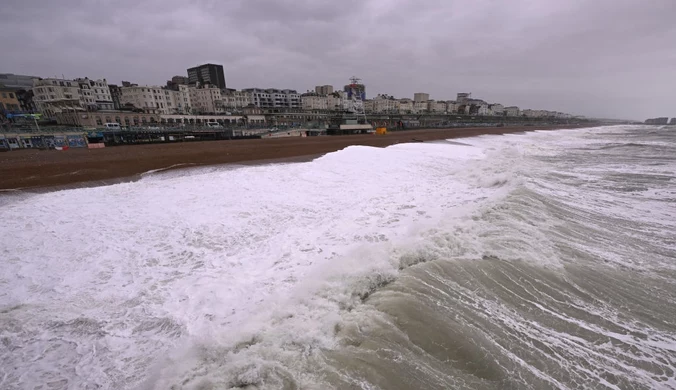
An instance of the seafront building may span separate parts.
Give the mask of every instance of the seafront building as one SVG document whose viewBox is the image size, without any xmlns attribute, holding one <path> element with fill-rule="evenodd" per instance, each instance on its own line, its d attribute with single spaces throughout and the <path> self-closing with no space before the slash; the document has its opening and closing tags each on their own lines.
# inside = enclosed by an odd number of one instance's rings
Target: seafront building
<svg viewBox="0 0 676 390">
<path fill-rule="evenodd" d="M 428 92 L 415 92 L 412 98 L 399 98 L 386 94 L 379 94 L 372 99 L 366 99 L 366 85 L 354 76 L 341 90 L 335 90 L 332 85 L 316 85 L 313 90 L 300 94 L 294 89 L 260 88 L 249 88 L 238 90 L 226 87 L 225 75 L 222 64 L 203 64 L 186 70 L 186 75 L 176 75 L 166 82 L 166 86 L 145 86 L 122 80 L 121 85 L 108 83 L 106 79 L 78 78 L 74 79 L 44 78 L 22 75 L 0 74 L 0 88 L 14 96 L 11 102 L 5 99 L 0 107 L 0 113 L 19 112 L 41 112 L 46 118 L 57 119 L 64 123 L 82 125 L 98 125 L 106 122 L 106 118 L 123 126 L 127 124 L 162 123 L 162 116 L 206 115 L 221 116 L 252 115 L 267 115 L 270 123 L 303 123 L 307 121 L 326 121 L 327 115 L 356 109 L 372 115 L 461 115 L 474 117 L 545 118 L 568 118 L 573 116 L 559 112 L 519 108 L 473 98 L 470 92 L 458 92 L 455 100 L 432 99 Z M 86 115 L 78 120 L 67 118 L 78 113 L 91 113 L 102 112 L 102 115 Z M 125 115 L 106 114 L 114 111 L 131 112 L 137 115 Z M 232 120 L 223 118 L 223 123 L 232 124 Z"/>
<path fill-rule="evenodd" d="M 323 95 L 327 96 L 334 93 L 334 89 L 332 85 L 322 85 L 320 86 L 315 86 L 315 93 L 318 95 Z"/>
<path fill-rule="evenodd" d="M 173 90 L 157 86 L 134 86 L 119 87 L 119 100 L 120 108 L 124 108 L 137 109 L 149 113 L 158 112 L 164 114 L 180 114 L 187 113 L 192 105 L 190 91 L 187 85 L 180 85 L 178 90 Z"/>
<path fill-rule="evenodd" d="M 271 109 L 279 108 L 292 109 L 298 109 L 302 108 L 301 97 L 296 90 L 286 89 L 272 89 L 248 88 L 241 91 L 248 94 L 249 94 L 253 105 L 260 108 Z"/>
<path fill-rule="evenodd" d="M 38 110 L 49 118 L 53 118 L 57 112 L 64 110 L 78 111 L 79 110 L 110 110 L 114 109 L 114 105 L 106 79 L 95 80 L 91 80 L 87 78 L 67 79 L 58 79 L 48 78 L 46 79 L 34 79 L 32 91 L 34 95 L 33 99 Z"/>
<path fill-rule="evenodd" d="M 11 88 L 0 87 L 0 111 L 16 111 L 20 110 L 20 103 L 17 97 L 15 90 Z"/>
<path fill-rule="evenodd" d="M 203 85 L 209 84 L 221 89 L 226 89 L 226 84 L 223 66 L 215 64 L 204 64 L 199 66 L 187 69 L 188 79 L 188 83 L 194 85 L 198 84 Z"/>
<path fill-rule="evenodd" d="M 416 102 L 425 102 L 430 100 L 430 95 L 427 93 L 414 93 L 414 99 L 412 99 Z"/>
</svg>

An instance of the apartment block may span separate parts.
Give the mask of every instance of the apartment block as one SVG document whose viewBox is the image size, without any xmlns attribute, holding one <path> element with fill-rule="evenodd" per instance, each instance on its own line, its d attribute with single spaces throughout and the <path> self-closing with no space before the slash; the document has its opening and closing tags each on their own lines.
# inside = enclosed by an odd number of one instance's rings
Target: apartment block
<svg viewBox="0 0 676 390">
<path fill-rule="evenodd" d="M 215 64 L 204 64 L 199 66 L 187 69 L 189 85 L 204 85 L 209 84 L 224 90 L 226 86 L 223 66 Z"/>
<path fill-rule="evenodd" d="M 80 91 L 80 106 L 81 106 L 89 110 L 114 110 L 114 105 L 107 81 L 106 79 L 96 80 L 91 80 L 87 78 L 79 78 L 74 80 L 78 83 Z"/>
<path fill-rule="evenodd" d="M 428 108 L 428 104 L 427 100 L 421 101 L 423 100 L 419 101 L 414 101 L 413 104 L 413 112 L 416 113 L 422 113 L 427 112 Z"/>
<path fill-rule="evenodd" d="M 501 104 L 491 104 L 488 106 L 489 110 L 489 115 L 496 116 L 503 116 L 504 114 L 504 106 Z"/>
<path fill-rule="evenodd" d="M 414 93 L 414 101 L 417 102 L 425 102 L 431 99 L 429 93 Z"/>
<path fill-rule="evenodd" d="M 329 95 L 333 93 L 335 88 L 331 85 L 322 85 L 320 86 L 315 86 L 315 93 L 319 95 Z"/>
<path fill-rule="evenodd" d="M 81 104 L 80 91 L 80 86 L 78 82 L 74 80 L 50 78 L 45 79 L 34 79 L 32 91 L 34 95 L 33 99 L 35 103 L 37 110 L 49 118 L 54 118 L 57 112 L 64 110 L 84 110 Z"/>
<path fill-rule="evenodd" d="M 505 115 L 511 117 L 516 117 L 520 115 L 520 111 L 519 107 L 515 106 L 508 106 L 510 107 L 505 107 L 504 110 Z"/>
<path fill-rule="evenodd" d="M 5 111 L 12 112 L 16 112 L 21 110 L 21 105 L 14 89 L 0 87 L 0 113 Z"/>
<path fill-rule="evenodd" d="M 409 114 L 414 113 L 413 101 L 410 99 L 405 98 L 399 100 L 399 112 L 402 114 Z"/>
<path fill-rule="evenodd" d="M 387 95 L 379 95 L 372 100 L 373 108 L 373 112 L 378 113 L 398 113 L 400 108 L 400 104 L 399 100 L 395 99 L 391 96 Z"/>
<path fill-rule="evenodd" d="M 329 97 L 326 95 L 315 93 L 307 93 L 302 95 L 301 96 L 301 105 L 303 110 L 313 111 L 316 110 L 329 110 Z"/>
<path fill-rule="evenodd" d="M 252 104 L 251 94 L 243 91 L 239 91 L 232 89 L 226 89 L 222 95 L 223 103 L 224 108 L 235 111 L 239 111 Z"/>
<path fill-rule="evenodd" d="M 207 84 L 203 86 L 193 87 L 189 87 L 190 93 L 190 98 L 192 105 L 192 112 L 200 114 L 221 114 L 225 112 L 225 109 L 223 101 L 223 97 L 221 89 L 214 85 Z"/>
<path fill-rule="evenodd" d="M 447 109 L 447 106 L 445 101 L 441 101 L 429 100 L 427 110 L 432 113 L 445 113 Z"/>
<path fill-rule="evenodd" d="M 250 94 L 252 103 L 257 107 L 270 109 L 273 108 L 301 108 L 301 97 L 296 90 L 284 89 L 283 90 L 277 89 L 270 89 L 248 88 L 241 91 Z"/>
<path fill-rule="evenodd" d="M 119 99 L 120 105 L 122 108 L 131 106 L 135 108 L 144 110 L 146 112 L 166 114 L 186 114 L 190 112 L 191 102 L 191 96 L 187 85 L 180 85 L 178 91 L 173 90 L 157 86 L 138 86 L 123 87 L 119 87 Z"/>
</svg>

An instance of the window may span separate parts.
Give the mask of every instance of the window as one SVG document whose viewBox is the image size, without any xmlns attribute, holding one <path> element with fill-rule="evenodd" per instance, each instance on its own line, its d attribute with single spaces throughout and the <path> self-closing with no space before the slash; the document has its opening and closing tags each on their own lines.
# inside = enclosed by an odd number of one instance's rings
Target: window
<svg viewBox="0 0 676 390">
<path fill-rule="evenodd" d="M 2 95 L 3 98 L 7 98 L 7 94 L 3 92 Z"/>
<path fill-rule="evenodd" d="M 96 119 L 96 123 L 98 126 L 102 126 L 103 124 L 101 118 L 102 117 L 97 116 Z"/>
</svg>

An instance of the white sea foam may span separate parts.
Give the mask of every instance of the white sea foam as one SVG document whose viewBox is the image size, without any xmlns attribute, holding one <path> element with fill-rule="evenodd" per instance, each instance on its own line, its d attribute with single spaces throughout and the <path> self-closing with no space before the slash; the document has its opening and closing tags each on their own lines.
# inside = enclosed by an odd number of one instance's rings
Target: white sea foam
<svg viewBox="0 0 676 390">
<path fill-rule="evenodd" d="M 592 144 L 594 130 L 582 129 L 563 132 L 536 132 L 508 137 L 488 136 L 461 140 L 457 143 L 401 144 L 382 149 L 355 145 L 304 163 L 199 168 L 149 174 L 136 182 L 15 197 L 2 206 L 0 228 L 3 258 L 0 273 L 1 388 L 18 388 L 51 382 L 53 388 L 165 388 L 195 378 L 222 386 L 237 384 L 258 383 L 271 365 L 283 371 L 297 364 L 298 382 L 309 386 L 315 382 L 304 368 L 318 350 L 336 348 L 336 327 L 348 317 L 374 310 L 359 304 L 377 288 L 396 279 L 403 270 L 422 261 L 451 258 L 472 260 L 487 257 L 519 260 L 555 268 L 564 266 L 554 250 L 557 223 L 539 214 L 538 199 L 529 199 L 533 207 L 521 207 L 511 198 L 499 203 L 516 190 L 531 189 L 577 209 L 626 217 L 627 208 L 601 195 L 570 201 L 575 185 L 598 176 L 591 169 L 556 169 L 557 180 L 543 180 L 541 158 L 559 158 L 566 149 Z M 570 245 L 621 265 L 636 265 L 622 247 L 601 252 L 573 239 Z M 669 210 L 656 214 L 646 202 L 628 210 L 646 221 L 663 220 L 668 229 Z M 497 307 L 492 310 L 508 323 L 534 331 Z M 551 344 L 568 342 L 565 336 L 552 335 Z M 370 313 L 371 321 L 386 321 L 381 313 Z M 658 192 L 644 191 L 645 195 L 658 196 Z M 666 336 L 665 346 L 674 341 Z"/>
<path fill-rule="evenodd" d="M 229 345 L 265 330 L 276 331 L 270 320 L 295 313 L 299 319 L 279 328 L 330 343 L 330 308 L 311 307 L 321 290 L 333 303 L 351 299 L 353 291 L 366 288 L 375 274 L 393 278 L 399 266 L 397 250 L 448 214 L 464 215 L 489 198 L 505 192 L 510 172 L 505 166 L 488 160 L 482 148 L 450 144 L 402 144 L 383 149 L 355 146 L 319 158 L 311 162 L 174 172 L 147 177 L 137 182 L 40 194 L 6 205 L 2 210 L 3 264 L 0 278 L 3 288 L 0 304 L 5 309 L 3 335 L 15 350 L 2 353 L 6 387 L 67 379 L 68 386 L 79 387 L 94 383 L 133 387 L 146 377 L 150 364 L 184 340 Z M 303 326 L 302 322 L 314 320 L 322 323 Z M 73 371 L 73 362 L 83 366 Z M 7 332 L 7 322 L 15 326 Z"/>
</svg>

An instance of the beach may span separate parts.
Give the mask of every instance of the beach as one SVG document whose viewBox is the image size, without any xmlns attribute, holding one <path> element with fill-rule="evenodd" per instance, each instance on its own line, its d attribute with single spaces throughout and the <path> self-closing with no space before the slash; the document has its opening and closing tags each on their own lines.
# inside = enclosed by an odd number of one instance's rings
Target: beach
<svg viewBox="0 0 676 390">
<path fill-rule="evenodd" d="M 72 185 L 80 183 L 105 184 L 151 171 L 173 168 L 233 163 L 258 162 L 301 158 L 305 156 L 315 156 L 339 150 L 351 145 L 361 145 L 377 147 L 384 147 L 400 143 L 438 140 L 529 131 L 568 128 L 573 126 L 547 126 L 543 127 L 501 127 L 436 129 L 426 129 L 391 132 L 383 136 L 369 135 L 306 137 L 190 142 L 119 146 L 91 150 L 72 148 L 66 151 L 23 150 L 0 153 L 0 190 L 23 189 Z"/>
<path fill-rule="evenodd" d="M 410 142 L 411 136 L 322 137 L 303 139 L 206 142 L 198 144 L 98 149 L 109 166 L 128 166 L 124 153 L 145 161 L 162 155 L 155 149 L 192 152 L 157 165 L 188 161 L 212 163 L 211 155 L 231 153 L 236 158 L 291 156 L 276 163 L 256 160 L 128 177 L 108 186 L 93 182 L 6 193 L 0 197 L 0 234 L 3 238 L 0 305 L 0 388 L 11 390 L 46 386 L 55 389 L 394 389 L 676 389 L 674 350 L 676 343 L 676 281 L 673 186 L 676 159 L 675 134 L 669 129 L 627 125 L 461 138 L 454 142 Z M 399 139 L 401 143 L 387 147 L 349 146 L 328 154 L 293 157 L 294 148 L 315 153 L 341 147 L 340 142 L 384 144 Z M 67 152 L 16 153 L 20 155 L 69 156 Z"/>
</svg>

